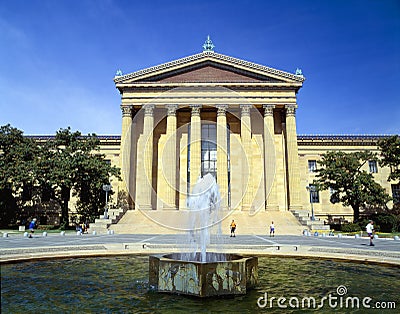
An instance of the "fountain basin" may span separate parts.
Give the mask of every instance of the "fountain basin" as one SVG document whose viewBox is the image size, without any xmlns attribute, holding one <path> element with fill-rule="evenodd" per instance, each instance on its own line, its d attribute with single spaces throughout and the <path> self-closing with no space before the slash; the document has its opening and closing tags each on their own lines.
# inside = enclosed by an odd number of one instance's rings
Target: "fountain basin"
<svg viewBox="0 0 400 314">
<path fill-rule="evenodd" d="M 187 261 L 182 258 L 183 254 L 179 253 L 164 255 L 155 255 L 149 257 L 149 285 L 159 292 L 173 293 L 203 297 L 246 294 L 247 290 L 256 287 L 258 280 L 258 257 L 245 257 L 234 254 L 224 254 L 207 252 L 207 260 L 211 262 L 201 262 L 200 253 L 196 255 L 196 259 Z"/>
</svg>

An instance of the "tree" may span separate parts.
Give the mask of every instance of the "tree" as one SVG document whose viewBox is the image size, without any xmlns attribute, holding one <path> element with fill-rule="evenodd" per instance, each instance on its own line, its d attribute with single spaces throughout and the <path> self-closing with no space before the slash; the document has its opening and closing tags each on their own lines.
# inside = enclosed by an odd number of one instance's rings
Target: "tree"
<svg viewBox="0 0 400 314">
<path fill-rule="evenodd" d="M 111 176 L 115 176 L 119 179 L 119 169 L 106 163 L 103 155 L 98 154 L 100 141 L 95 134 L 90 134 L 84 137 L 79 131 L 73 132 L 69 127 L 66 129 L 61 129 L 57 132 L 54 140 L 48 142 L 49 152 L 45 165 L 50 165 L 51 169 L 48 184 L 55 188 L 55 195 L 61 206 L 61 226 L 65 227 L 69 225 L 69 209 L 68 205 L 71 193 L 72 192 L 79 197 L 78 204 L 78 208 L 86 218 L 92 218 L 98 214 L 98 208 L 105 202 L 100 198 L 101 192 L 101 185 L 109 181 Z"/>
<path fill-rule="evenodd" d="M 15 223 L 19 213 L 22 209 L 30 206 L 30 202 L 33 196 L 33 188 L 35 184 L 35 166 L 37 159 L 37 147 L 35 143 L 32 139 L 23 136 L 23 132 L 17 129 L 12 127 L 8 124 L 0 127 L 0 209 L 0 225 L 6 225 L 11 223 Z"/>
<path fill-rule="evenodd" d="M 104 159 L 104 155 L 96 154 L 92 154 L 87 158 L 80 160 L 78 167 L 79 168 L 76 185 L 74 186 L 75 193 L 78 197 L 77 208 L 78 213 L 81 215 L 83 220 L 94 221 L 94 218 L 99 216 L 99 209 L 105 206 L 105 193 L 101 187 L 105 184 L 110 184 L 110 177 L 120 178 L 120 174 L 119 169 L 115 167 L 111 167 Z"/>
<path fill-rule="evenodd" d="M 66 227 L 69 223 L 69 203 L 71 192 L 78 197 L 78 212 L 86 218 L 92 219 L 98 215 L 98 208 L 104 206 L 105 201 L 102 195 L 102 184 L 109 183 L 109 179 L 113 176 L 119 179 L 119 169 L 109 164 L 104 160 L 105 156 L 98 153 L 100 141 L 95 134 L 84 136 L 79 132 L 71 132 L 70 128 L 58 130 L 54 139 L 37 142 L 31 138 L 23 136 L 23 132 L 8 125 L 0 127 L 0 224 L 5 225 L 11 222 L 15 223 L 19 212 L 25 207 L 32 206 L 32 200 L 37 197 L 44 202 L 55 201 L 61 206 L 61 226 Z"/>
<path fill-rule="evenodd" d="M 380 158 L 381 156 L 380 164 L 383 166 L 390 166 L 390 174 L 387 181 L 394 181 L 400 179 L 400 137 L 397 135 L 394 136 L 383 139 L 378 142 L 378 145 L 380 149 Z"/>
<path fill-rule="evenodd" d="M 374 176 L 361 168 L 370 160 L 376 160 L 376 155 L 366 151 L 362 152 L 346 153 L 338 151 L 336 152 L 328 152 L 322 155 L 322 160 L 318 163 L 323 167 L 317 170 L 317 178 L 314 183 L 319 190 L 326 190 L 331 188 L 333 192 L 331 196 L 331 202 L 341 202 L 344 206 L 348 206 L 352 207 L 354 213 L 353 217 L 355 222 L 359 220 L 360 210 L 371 206 L 376 207 L 386 207 L 386 204 L 391 198 L 379 184 L 374 180 Z"/>
</svg>

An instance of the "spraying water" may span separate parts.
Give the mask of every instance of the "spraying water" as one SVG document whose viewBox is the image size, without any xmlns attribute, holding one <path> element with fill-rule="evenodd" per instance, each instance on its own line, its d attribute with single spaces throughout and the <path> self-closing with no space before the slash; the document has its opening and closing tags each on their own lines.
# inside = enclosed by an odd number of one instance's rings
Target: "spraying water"
<svg viewBox="0 0 400 314">
<path fill-rule="evenodd" d="M 188 234 L 191 251 L 183 258 L 186 260 L 199 260 L 202 262 L 210 262 L 218 260 L 225 260 L 225 254 L 207 254 L 207 247 L 210 243 L 211 232 L 218 238 L 221 234 L 221 222 L 222 212 L 220 209 L 220 195 L 218 186 L 214 177 L 210 174 L 206 174 L 202 179 L 201 177 L 193 188 L 191 193 L 187 200 L 187 205 L 190 211 L 189 218 L 189 234 Z"/>
</svg>

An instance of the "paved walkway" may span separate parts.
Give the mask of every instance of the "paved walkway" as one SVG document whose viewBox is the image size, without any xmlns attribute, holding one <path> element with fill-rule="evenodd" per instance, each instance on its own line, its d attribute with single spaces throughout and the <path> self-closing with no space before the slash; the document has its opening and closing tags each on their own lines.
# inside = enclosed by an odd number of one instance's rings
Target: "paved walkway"
<svg viewBox="0 0 400 314">
<path fill-rule="evenodd" d="M 0 237 L 0 263 L 38 259 L 92 256 L 101 256 L 135 254 L 152 254 L 176 252 L 183 250 L 187 241 L 187 236 L 182 234 L 155 235 L 125 234 L 101 235 L 84 234 L 84 235 L 69 234 L 62 236 L 58 234 L 50 234 L 45 237 L 37 232 L 33 238 L 24 237 L 20 234 L 13 234 L 8 237 Z M 279 236 L 271 237 L 264 235 L 238 235 L 232 238 L 224 235 L 222 239 L 223 244 L 218 246 L 211 244 L 208 250 L 262 256 L 289 256 L 321 258 L 346 259 L 367 262 L 387 263 L 400 266 L 400 241 L 391 239 L 374 239 L 375 247 L 369 246 L 369 238 L 363 238 L 330 236 Z"/>
</svg>

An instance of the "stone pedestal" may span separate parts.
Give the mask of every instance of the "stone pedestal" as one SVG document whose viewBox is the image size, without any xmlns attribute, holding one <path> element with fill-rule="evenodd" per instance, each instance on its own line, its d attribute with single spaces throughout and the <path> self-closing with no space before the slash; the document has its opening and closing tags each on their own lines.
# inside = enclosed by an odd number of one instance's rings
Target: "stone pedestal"
<svg viewBox="0 0 400 314">
<path fill-rule="evenodd" d="M 157 291 L 170 293 L 190 295 L 201 297 L 206 297 L 226 295 L 235 295 L 246 294 L 247 290 L 256 287 L 258 280 L 258 257 L 243 257 L 239 255 L 230 254 L 226 254 L 226 261 L 210 262 L 186 261 L 180 260 L 180 253 L 161 256 L 149 256 L 149 285 Z M 211 255 L 216 253 L 206 253 Z"/>
</svg>

